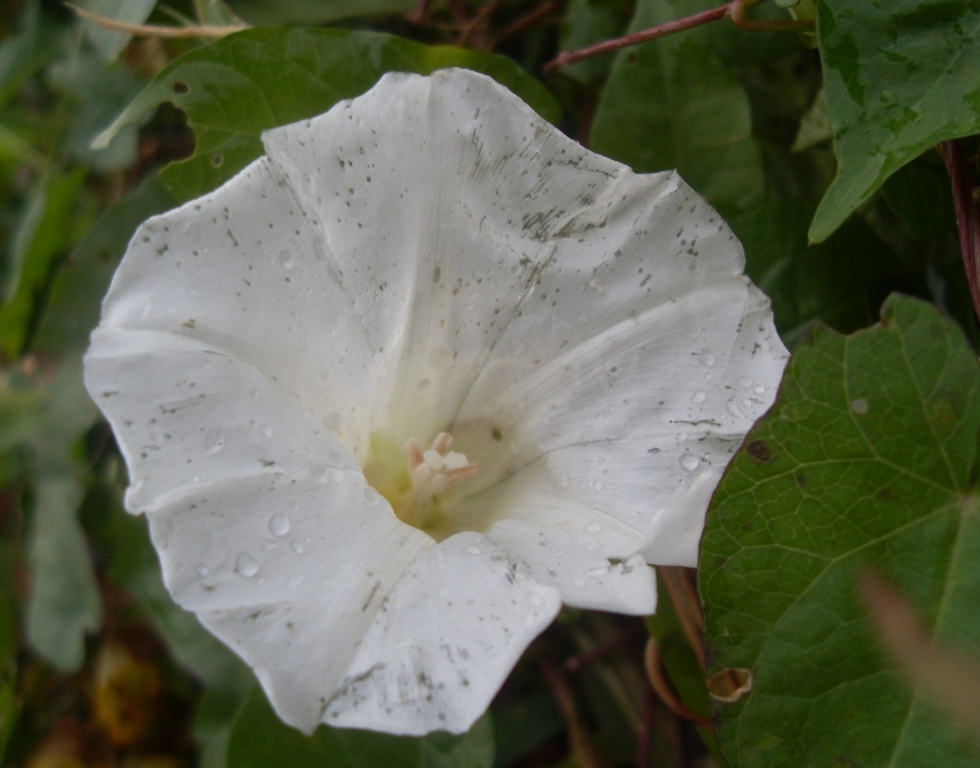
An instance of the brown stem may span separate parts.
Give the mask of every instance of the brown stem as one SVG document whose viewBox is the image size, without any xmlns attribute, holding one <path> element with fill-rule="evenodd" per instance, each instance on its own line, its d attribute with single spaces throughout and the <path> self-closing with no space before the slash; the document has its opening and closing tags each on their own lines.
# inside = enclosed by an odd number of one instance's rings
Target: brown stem
<svg viewBox="0 0 980 768">
<path fill-rule="evenodd" d="M 723 18 L 729 14 L 729 4 L 701 12 L 688 17 L 629 34 L 573 51 L 562 52 L 544 67 L 544 72 L 550 72 L 581 60 L 653 40 Z"/>
<path fill-rule="evenodd" d="M 969 172 L 967 161 L 962 155 L 959 140 L 943 141 L 940 146 L 951 180 L 954 207 L 961 251 L 968 283 L 976 314 L 980 319 L 980 208 L 974 196 L 976 181 Z"/>
<path fill-rule="evenodd" d="M 693 722 L 699 727 L 711 730 L 712 726 L 711 722 L 696 712 L 687 707 L 676 695 L 667 680 L 662 668 L 659 650 L 653 637 L 648 640 L 644 655 L 644 665 L 650 685 L 670 710 L 683 719 Z"/>
<path fill-rule="evenodd" d="M 689 569 L 673 566 L 657 566 L 657 570 L 667 589 L 686 637 L 703 670 L 705 665 L 704 628 L 700 605 L 695 587 L 691 580 Z"/>
<path fill-rule="evenodd" d="M 779 31 L 808 30 L 814 27 L 813 22 L 802 20 L 753 20 L 747 17 L 747 9 L 761 0 L 732 0 L 724 5 L 686 17 L 605 41 L 578 50 L 562 52 L 544 67 L 546 74 L 582 60 L 670 35 L 728 17 L 741 29 L 753 31 Z"/>
</svg>

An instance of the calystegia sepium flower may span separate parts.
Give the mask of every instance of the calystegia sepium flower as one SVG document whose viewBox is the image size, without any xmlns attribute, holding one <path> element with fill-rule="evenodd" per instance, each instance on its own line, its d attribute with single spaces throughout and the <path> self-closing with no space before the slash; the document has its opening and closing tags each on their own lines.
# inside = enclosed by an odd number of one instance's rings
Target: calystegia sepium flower
<svg viewBox="0 0 980 768">
<path fill-rule="evenodd" d="M 768 300 L 744 277 L 742 249 L 720 217 L 673 173 L 639 175 L 574 143 L 487 76 L 447 69 L 428 77 L 389 73 L 369 92 L 312 120 L 265 133 L 266 154 L 221 188 L 140 226 L 116 275 L 86 359 L 86 384 L 114 428 L 130 472 L 128 511 L 146 515 L 170 593 L 252 666 L 281 718 L 308 732 L 320 722 L 409 734 L 465 730 L 480 716 L 528 644 L 552 621 L 562 604 L 634 614 L 652 613 L 656 602 L 653 563 L 693 565 L 709 495 L 748 428 L 772 401 L 787 355 L 774 330 Z"/>
</svg>

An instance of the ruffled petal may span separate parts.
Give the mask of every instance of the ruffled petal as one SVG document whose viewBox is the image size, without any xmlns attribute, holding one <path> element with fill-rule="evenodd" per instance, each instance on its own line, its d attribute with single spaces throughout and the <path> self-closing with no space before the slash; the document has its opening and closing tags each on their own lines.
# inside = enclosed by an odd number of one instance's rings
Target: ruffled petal
<svg viewBox="0 0 980 768">
<path fill-rule="evenodd" d="M 98 330 L 86 359 L 86 383 L 95 400 L 106 410 L 131 473 L 126 506 L 133 512 L 152 511 L 177 498 L 198 493 L 209 486 L 230 484 L 265 475 L 306 471 L 314 474 L 328 467 L 341 468 L 364 481 L 353 456 L 327 427 L 307 410 L 302 398 L 277 379 L 238 358 L 198 340 L 153 330 Z"/>
<path fill-rule="evenodd" d="M 434 545 L 428 536 L 396 520 L 385 502 L 355 474 L 331 468 L 316 475 L 272 473 L 245 481 L 205 489 L 149 514 L 151 531 L 169 591 L 181 605 L 196 612 L 202 622 L 252 666 L 282 719 L 309 733 L 321 719 L 329 697 L 342 683 L 355 654 L 395 588 Z M 429 730 L 440 726 L 433 711 L 427 713 Z"/>
<path fill-rule="evenodd" d="M 442 542 L 406 571 L 398 585 L 385 601 L 376 621 L 365 635 L 342 686 L 328 703 L 324 722 L 333 725 L 375 729 L 415 735 L 438 729 L 458 733 L 467 731 L 486 708 L 528 644 L 552 621 L 562 604 L 558 591 L 527 578 L 518 559 L 474 532 L 464 532 Z"/>
<path fill-rule="evenodd" d="M 333 264 L 332 256 L 318 226 L 293 199 L 278 167 L 263 157 L 218 190 L 166 214 L 149 219 L 137 230 L 104 302 L 101 326 L 94 336 L 88 357 L 110 356 L 118 331 L 143 331 L 172 336 L 176 346 L 183 340 L 196 340 L 200 346 L 250 365 L 271 379 L 289 397 L 300 402 L 308 413 L 349 437 L 358 434 L 363 408 L 371 399 L 372 358 L 379 351 L 370 346 Z"/>
<path fill-rule="evenodd" d="M 474 478 L 470 487 L 459 489 L 457 503 L 466 512 L 459 525 L 482 530 L 501 519 L 525 519 L 524 507 L 504 490 L 516 485 L 521 499 L 534 495 L 556 498 L 549 516 L 534 523 L 543 534 L 547 526 L 571 525 L 606 558 L 623 559 L 643 550 L 655 563 L 693 565 L 705 510 L 715 483 L 749 426 L 770 404 L 785 361 L 785 352 L 775 333 L 766 299 L 741 278 L 695 291 L 596 334 L 514 382 L 502 383 L 489 369 L 461 415 L 465 424 L 474 422 L 478 413 L 512 441 L 496 441 L 485 432 L 466 431 L 459 448 L 484 458 L 500 477 Z M 601 546 L 583 532 L 590 525 L 619 535 Z M 542 547 L 539 559 L 546 564 L 560 550 Z M 563 587 L 565 600 L 578 605 L 579 599 Z"/>
<path fill-rule="evenodd" d="M 572 345 L 648 307 L 673 300 L 701 284 L 734 278 L 742 272 L 742 253 L 716 215 L 673 174 L 638 176 L 624 166 L 589 152 L 549 125 L 512 94 L 485 76 L 461 70 L 444 70 L 428 78 L 401 74 L 387 74 L 371 92 L 316 119 L 267 132 L 264 138 L 270 157 L 281 166 L 298 203 L 319 219 L 339 273 L 373 348 L 381 349 L 372 428 L 385 430 L 401 441 L 415 436 L 424 442 L 456 420 L 471 389 L 488 367 L 507 366 L 515 379 Z M 374 127 L 398 125 L 399 141 L 394 142 Z"/>
</svg>

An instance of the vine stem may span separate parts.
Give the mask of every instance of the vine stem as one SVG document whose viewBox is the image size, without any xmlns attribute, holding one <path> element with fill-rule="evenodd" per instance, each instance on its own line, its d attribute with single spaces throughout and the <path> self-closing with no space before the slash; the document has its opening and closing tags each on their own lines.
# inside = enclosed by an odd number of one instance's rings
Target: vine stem
<svg viewBox="0 0 980 768">
<path fill-rule="evenodd" d="M 814 26 L 813 22 L 804 20 L 754 20 L 747 17 L 747 10 L 762 0 L 732 0 L 724 5 L 646 29 L 608 40 L 578 50 L 562 52 L 544 67 L 544 72 L 549 73 L 582 60 L 670 35 L 728 17 L 741 29 L 760 31 L 778 31 L 811 30 Z"/>
<path fill-rule="evenodd" d="M 91 21 L 108 30 L 120 31 L 138 36 L 176 39 L 181 38 L 194 38 L 217 39 L 247 28 L 247 25 L 216 26 L 212 25 L 199 25 L 183 27 L 177 27 L 135 24 L 116 20 L 96 14 L 69 2 L 65 2 L 65 6 L 69 8 L 82 18 Z"/>
<path fill-rule="evenodd" d="M 955 216 L 958 230 L 959 242 L 968 283 L 976 314 L 980 319 L 980 206 L 974 196 L 975 182 L 968 171 L 967 163 L 963 157 L 958 140 L 949 140 L 941 143 L 940 148 L 946 164 L 951 181 Z"/>
</svg>

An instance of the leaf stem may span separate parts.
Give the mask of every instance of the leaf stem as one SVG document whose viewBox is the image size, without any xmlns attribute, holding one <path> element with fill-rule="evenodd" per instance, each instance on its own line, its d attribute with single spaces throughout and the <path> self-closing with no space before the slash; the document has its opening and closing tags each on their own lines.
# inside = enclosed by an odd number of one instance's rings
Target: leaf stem
<svg viewBox="0 0 980 768">
<path fill-rule="evenodd" d="M 747 9 L 761 0 L 732 0 L 724 5 L 646 29 L 608 40 L 578 50 L 562 52 L 544 67 L 544 72 L 549 73 L 582 60 L 670 35 L 728 17 L 740 28 L 751 31 L 789 31 L 812 30 L 814 26 L 813 22 L 805 20 L 754 20 L 747 17 Z"/>
<path fill-rule="evenodd" d="M 182 27 L 177 27 L 135 24 L 116 20 L 93 13 L 70 2 L 64 4 L 82 18 L 109 30 L 125 32 L 135 36 L 165 38 L 196 38 L 217 39 L 247 28 L 247 25 L 216 26 L 210 25 L 201 25 Z"/>
</svg>

